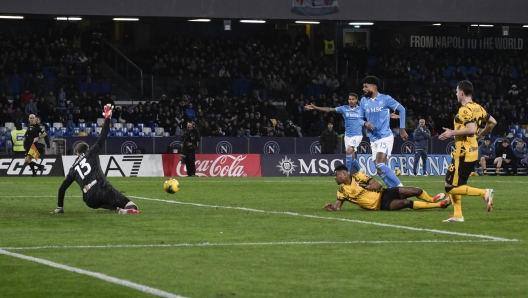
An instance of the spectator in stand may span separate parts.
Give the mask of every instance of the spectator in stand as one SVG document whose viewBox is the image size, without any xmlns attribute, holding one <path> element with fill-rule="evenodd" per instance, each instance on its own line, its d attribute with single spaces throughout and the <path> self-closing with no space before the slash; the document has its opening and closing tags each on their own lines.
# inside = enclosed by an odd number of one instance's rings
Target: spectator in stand
<svg viewBox="0 0 528 298">
<path fill-rule="evenodd" d="M 193 108 L 193 104 L 191 103 L 190 102 L 185 110 L 185 116 L 190 122 L 196 116 L 196 112 Z"/>
<path fill-rule="evenodd" d="M 322 132 L 319 138 L 319 142 L 321 146 L 321 153 L 324 154 L 334 154 L 339 142 L 339 137 L 337 133 L 333 129 L 333 123 L 329 122 L 327 125 L 327 129 Z"/>
</svg>

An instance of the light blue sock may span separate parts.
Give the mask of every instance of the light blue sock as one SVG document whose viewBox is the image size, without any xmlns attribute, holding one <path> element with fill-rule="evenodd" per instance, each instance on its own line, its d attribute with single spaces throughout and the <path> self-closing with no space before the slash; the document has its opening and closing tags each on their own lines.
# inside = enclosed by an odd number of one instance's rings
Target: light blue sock
<svg viewBox="0 0 528 298">
<path fill-rule="evenodd" d="M 347 154 L 346 157 L 346 166 L 349 172 L 351 171 L 352 161 L 352 156 Z"/>
<path fill-rule="evenodd" d="M 353 159 L 352 162 L 352 166 L 354 166 L 357 170 L 361 170 L 359 169 L 361 168 L 359 163 L 357 159 Z"/>
<path fill-rule="evenodd" d="M 380 170 L 383 174 L 381 175 L 380 176 L 388 187 L 392 187 L 403 186 L 401 182 L 394 173 L 388 166 L 383 163 L 376 164 L 376 168 Z"/>
</svg>

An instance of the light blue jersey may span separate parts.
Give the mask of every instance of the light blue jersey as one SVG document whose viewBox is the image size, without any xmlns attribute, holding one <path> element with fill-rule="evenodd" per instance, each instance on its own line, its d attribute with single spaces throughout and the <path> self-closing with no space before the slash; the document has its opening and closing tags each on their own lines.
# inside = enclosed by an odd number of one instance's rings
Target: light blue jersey
<svg viewBox="0 0 528 298">
<path fill-rule="evenodd" d="M 363 136 L 362 132 L 362 128 L 365 122 L 363 119 L 364 117 L 363 110 L 358 106 L 352 109 L 349 105 L 344 105 L 336 108 L 336 112 L 342 114 L 345 122 L 345 136 L 349 137 L 358 136 Z"/>
<path fill-rule="evenodd" d="M 400 128 L 405 128 L 405 110 L 400 103 L 388 95 L 378 93 L 377 97 L 374 99 L 363 97 L 361 100 L 360 105 L 367 120 L 372 122 L 374 129 L 370 131 L 370 141 L 374 142 L 380 139 L 388 137 L 392 135 L 392 132 L 390 126 L 390 117 L 391 111 L 400 111 Z"/>
</svg>

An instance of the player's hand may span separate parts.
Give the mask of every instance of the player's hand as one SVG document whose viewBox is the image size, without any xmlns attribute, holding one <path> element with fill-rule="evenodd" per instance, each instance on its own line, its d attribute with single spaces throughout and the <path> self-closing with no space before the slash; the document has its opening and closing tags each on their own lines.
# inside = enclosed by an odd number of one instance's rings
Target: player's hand
<svg viewBox="0 0 528 298">
<path fill-rule="evenodd" d="M 440 135 L 439 135 L 438 139 L 441 140 L 445 140 L 453 136 L 453 130 L 452 130 L 448 128 L 443 127 L 443 129 L 446 131 Z"/>
<path fill-rule="evenodd" d="M 305 109 L 310 110 L 315 109 L 315 105 L 312 103 L 305 105 Z"/>
<path fill-rule="evenodd" d="M 374 130 L 373 124 L 372 121 L 367 121 L 369 122 L 365 122 L 364 126 L 365 124 L 365 128 L 366 127 L 370 130 Z"/>
<path fill-rule="evenodd" d="M 108 104 L 104 106 L 104 110 L 102 114 L 103 114 L 104 118 L 109 119 L 111 118 L 112 114 L 112 112 L 113 106 L 109 104 Z"/>
<path fill-rule="evenodd" d="M 329 203 L 325 205 L 324 208 L 325 210 L 329 211 L 333 211 L 335 210 L 332 204 L 330 203 Z"/>
<path fill-rule="evenodd" d="M 408 140 L 408 135 L 406 131 L 404 130 L 406 129 L 400 129 L 400 135 L 403 140 L 406 141 Z"/>
<path fill-rule="evenodd" d="M 54 213 L 64 213 L 64 211 L 63 207 L 57 207 L 54 211 Z"/>
<path fill-rule="evenodd" d="M 391 119 L 399 119 L 400 117 L 401 116 L 395 113 L 391 113 L 390 116 Z"/>
</svg>

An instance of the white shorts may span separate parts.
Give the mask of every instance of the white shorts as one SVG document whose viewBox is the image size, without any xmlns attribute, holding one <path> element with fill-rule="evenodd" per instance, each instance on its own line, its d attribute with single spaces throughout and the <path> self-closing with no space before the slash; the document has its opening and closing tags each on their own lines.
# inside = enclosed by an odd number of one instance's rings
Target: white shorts
<svg viewBox="0 0 528 298">
<path fill-rule="evenodd" d="M 392 134 L 391 136 L 380 139 L 374 142 L 371 142 L 371 146 L 372 156 L 374 160 L 376 160 L 376 156 L 378 152 L 384 153 L 388 156 L 392 155 L 391 154 L 394 142 L 394 137 Z"/>
<path fill-rule="evenodd" d="M 350 146 L 354 147 L 354 150 L 357 151 L 357 147 L 358 147 L 362 140 L 363 136 L 357 136 L 349 137 L 345 136 L 344 138 L 344 142 L 345 148 L 346 149 Z"/>
</svg>

